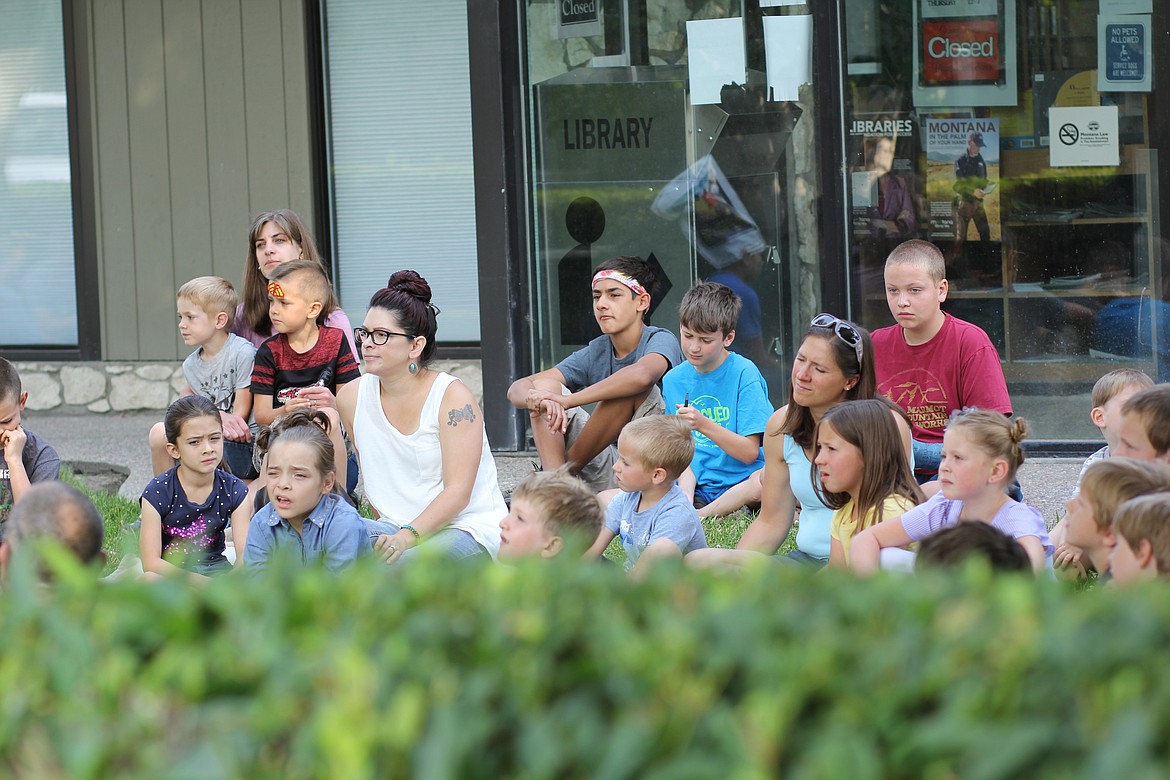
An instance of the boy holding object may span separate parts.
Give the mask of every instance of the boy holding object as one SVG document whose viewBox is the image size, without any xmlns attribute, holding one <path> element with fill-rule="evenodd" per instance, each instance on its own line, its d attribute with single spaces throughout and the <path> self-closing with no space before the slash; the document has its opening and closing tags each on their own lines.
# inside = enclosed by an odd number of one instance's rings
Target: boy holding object
<svg viewBox="0 0 1170 780">
<path fill-rule="evenodd" d="M 626 570 L 639 575 L 657 558 L 680 557 L 693 550 L 707 547 L 703 527 L 695 509 L 675 481 L 691 462 L 694 451 L 689 425 L 678 417 L 658 415 L 633 421 L 623 430 L 618 441 L 618 459 L 613 468 L 621 493 L 612 500 L 607 509 L 604 525 L 585 557 L 599 558 L 614 537 L 619 535 L 627 556 Z"/>
<path fill-rule="evenodd" d="M 668 414 L 674 414 L 687 423 L 694 439 L 695 453 L 690 465 L 679 478 L 679 485 L 696 506 L 704 506 L 719 497 L 729 488 L 742 482 L 763 465 L 762 436 L 773 410 L 768 398 L 766 383 L 757 367 L 747 358 L 728 349 L 736 338 L 735 327 L 743 303 L 734 291 L 719 283 L 699 282 L 685 294 L 679 309 L 681 342 L 686 360 L 673 368 L 663 378 L 663 393 Z"/>
</svg>

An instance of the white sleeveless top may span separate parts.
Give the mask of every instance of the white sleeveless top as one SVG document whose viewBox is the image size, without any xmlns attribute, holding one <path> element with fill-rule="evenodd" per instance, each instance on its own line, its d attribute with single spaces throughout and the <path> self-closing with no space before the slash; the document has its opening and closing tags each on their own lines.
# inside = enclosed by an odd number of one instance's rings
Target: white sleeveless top
<svg viewBox="0 0 1170 780">
<path fill-rule="evenodd" d="M 456 377 L 439 371 L 422 409 L 418 428 L 412 435 L 403 435 L 388 421 L 381 407 L 379 377 L 366 374 L 360 378 L 354 420 L 353 440 L 359 452 L 367 499 L 383 514 L 383 519 L 399 525 L 409 523 L 420 514 L 442 490 L 442 456 L 439 438 L 441 402 L 447 389 Z M 495 558 L 500 547 L 499 523 L 508 512 L 498 484 L 497 473 L 485 430 L 483 434 L 477 473 L 468 505 L 449 523 L 449 527 L 466 531 Z"/>
</svg>

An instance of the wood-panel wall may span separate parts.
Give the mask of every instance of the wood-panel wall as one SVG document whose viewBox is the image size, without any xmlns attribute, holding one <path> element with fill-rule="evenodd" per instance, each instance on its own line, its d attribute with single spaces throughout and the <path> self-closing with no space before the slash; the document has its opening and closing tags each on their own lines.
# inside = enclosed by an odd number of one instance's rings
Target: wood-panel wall
<svg viewBox="0 0 1170 780">
<path fill-rule="evenodd" d="M 82 139 L 93 170 L 93 193 L 83 193 L 95 224 L 99 290 L 79 292 L 99 296 L 103 360 L 175 360 L 189 352 L 177 335 L 174 292 L 187 279 L 206 274 L 222 275 L 241 289 L 250 221 L 260 211 L 289 206 L 313 228 L 314 185 L 311 172 L 304 2 L 313 0 L 81 0 L 73 4 L 75 34 L 80 38 L 79 89 L 86 90 L 90 115 L 81 117 Z"/>
</svg>

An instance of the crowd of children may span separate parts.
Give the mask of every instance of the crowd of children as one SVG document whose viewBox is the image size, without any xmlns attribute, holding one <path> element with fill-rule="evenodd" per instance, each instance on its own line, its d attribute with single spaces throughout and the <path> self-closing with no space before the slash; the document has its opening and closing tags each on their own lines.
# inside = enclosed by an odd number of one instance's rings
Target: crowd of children
<svg viewBox="0 0 1170 780">
<path fill-rule="evenodd" d="M 1050 532 L 1039 512 L 1020 501 L 1017 476 L 1029 425 L 1014 417 L 997 353 L 983 330 L 942 311 L 948 290 L 942 253 L 928 241 L 909 241 L 892 250 L 884 269 L 888 304 L 896 324 L 873 333 L 827 313 L 814 317 L 792 363 L 788 405 L 773 411 L 764 379 L 754 362 L 731 350 L 743 302 L 733 289 L 709 280 L 687 290 L 679 309 L 679 335 L 646 323 L 656 281 L 650 264 L 633 256 L 602 262 L 592 278 L 593 311 L 602 334 L 552 368 L 514 382 L 507 399 L 528 413 L 541 468 L 518 485 L 504 506 L 477 402 L 457 379 L 427 367 L 435 350 L 435 314 L 427 282 L 413 272 L 399 272 L 373 297 L 365 323 L 351 332 L 311 238 L 295 213 L 263 213 L 252 226 L 243 300 L 226 279 L 204 276 L 183 284 L 175 297 L 180 336 L 193 350 L 182 365 L 186 386 L 148 437 L 155 477 L 141 492 L 140 554 L 145 576 L 212 577 L 238 566 L 260 572 L 278 552 L 337 570 L 368 554 L 394 565 L 412 559 L 415 546 L 428 538 L 448 559 L 599 558 L 618 537 L 631 575 L 639 575 L 660 558 L 682 558 L 695 567 L 727 566 L 764 558 L 856 572 L 950 565 L 974 556 L 1004 570 L 1063 571 L 1126 583 L 1170 574 L 1170 388 L 1131 368 L 1108 373 L 1093 386 L 1091 418 L 1107 443 L 1086 461 L 1063 518 Z M 20 424 L 27 396 L 13 365 L 0 358 L 0 526 L 34 483 L 57 480 L 60 460 L 53 448 Z M 701 518 L 759 503 L 760 513 L 733 550 L 708 548 Z M 361 516 L 355 500 L 359 463 L 373 519 Z M 797 548 L 782 559 L 775 554 L 798 518 Z"/>
</svg>

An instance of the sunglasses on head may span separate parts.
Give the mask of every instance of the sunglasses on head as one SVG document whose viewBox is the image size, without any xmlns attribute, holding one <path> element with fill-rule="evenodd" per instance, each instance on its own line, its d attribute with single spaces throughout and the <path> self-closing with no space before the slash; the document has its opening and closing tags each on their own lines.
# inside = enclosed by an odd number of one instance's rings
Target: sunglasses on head
<svg viewBox="0 0 1170 780">
<path fill-rule="evenodd" d="M 835 335 L 854 350 L 859 369 L 862 365 L 863 343 L 860 332 L 850 323 L 827 313 L 820 313 L 811 320 L 810 327 L 832 330 Z"/>
</svg>

